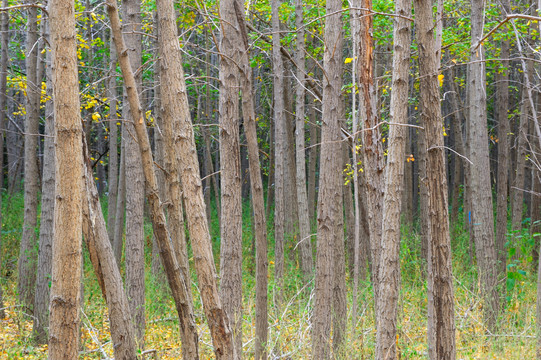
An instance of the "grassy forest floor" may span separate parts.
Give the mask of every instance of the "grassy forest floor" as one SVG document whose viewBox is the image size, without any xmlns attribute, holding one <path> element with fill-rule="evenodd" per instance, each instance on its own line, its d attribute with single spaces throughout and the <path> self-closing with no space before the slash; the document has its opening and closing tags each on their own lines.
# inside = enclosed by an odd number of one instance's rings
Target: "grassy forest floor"
<svg viewBox="0 0 541 360">
<path fill-rule="evenodd" d="M 474 264 L 469 260 L 467 235 L 458 224 L 452 233 L 456 325 L 457 359 L 535 359 L 536 272 L 530 257 L 516 262 L 510 268 L 511 274 L 503 286 L 507 288 L 507 295 L 500 315 L 498 334 L 488 334 L 482 323 L 482 311 Z M 4 200 L 2 240 L 2 282 L 7 318 L 0 321 L 0 359 L 46 359 L 48 346 L 37 346 L 32 342 L 32 320 L 16 304 L 16 272 L 19 241 L 22 232 L 23 206 L 23 195 L 14 195 L 8 204 Z M 273 265 L 273 242 L 271 233 L 269 252 L 269 347 L 286 359 L 309 359 L 311 350 L 310 331 L 310 319 L 314 293 L 302 290 L 301 276 L 297 260 L 292 257 L 286 258 L 285 298 L 287 302 L 279 312 L 274 308 Z M 401 260 L 401 290 L 399 304 L 399 327 L 398 344 L 402 359 L 423 359 L 427 357 L 426 333 L 426 285 L 421 273 L 420 240 L 416 232 L 403 229 Z M 151 225 L 146 222 L 145 233 L 147 254 L 146 293 L 146 324 L 145 349 L 155 349 L 159 359 L 180 359 L 180 338 L 176 311 L 164 278 L 150 273 Z M 84 307 L 81 317 L 81 359 L 103 359 L 112 356 L 107 310 L 88 258 L 85 253 L 84 296 Z M 372 288 L 366 280 L 361 286 L 359 298 L 359 316 L 353 335 L 350 312 L 348 315 L 348 328 L 347 359 L 372 359 L 374 355 L 375 331 Z M 243 289 L 244 293 L 243 349 L 246 359 L 253 358 L 253 344 L 255 324 L 255 263 L 252 244 L 253 240 L 249 214 L 246 208 L 244 231 Z M 195 298 L 196 318 L 200 336 L 200 354 L 202 359 L 214 359 L 209 332 L 204 318 L 195 278 L 192 273 L 192 286 Z M 216 260 L 219 253 L 219 227 L 215 220 L 211 226 Z M 523 253 L 528 254 L 533 242 L 526 229 L 521 241 L 524 245 Z M 348 308 L 351 312 L 352 294 L 352 281 L 348 281 Z M 290 254 L 293 248 L 293 244 L 287 243 Z M 152 353 L 145 358 L 154 358 Z"/>
</svg>

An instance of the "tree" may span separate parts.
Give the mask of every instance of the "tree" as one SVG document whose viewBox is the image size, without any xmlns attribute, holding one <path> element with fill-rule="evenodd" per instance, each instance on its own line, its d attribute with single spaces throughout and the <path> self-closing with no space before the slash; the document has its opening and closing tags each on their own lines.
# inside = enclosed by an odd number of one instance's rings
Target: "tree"
<svg viewBox="0 0 541 360">
<path fill-rule="evenodd" d="M 428 245 L 427 258 L 428 290 L 428 335 L 429 357 L 433 359 L 454 359 L 456 355 L 455 342 L 454 303 L 454 296 L 452 283 L 451 252 L 448 213 L 447 188 L 445 170 L 441 109 L 439 97 L 438 78 L 439 49 L 434 38 L 434 24 L 432 12 L 432 3 L 420 0 L 415 0 L 415 21 L 417 41 L 419 46 L 420 102 L 421 125 L 425 128 L 421 135 L 424 139 L 422 143 L 427 147 L 426 168 L 427 207 L 421 209 L 428 221 Z"/>
<path fill-rule="evenodd" d="M 331 322 L 335 325 L 334 317 L 344 315 L 343 309 L 332 308 L 335 279 L 334 267 L 336 259 L 337 246 L 343 246 L 342 183 L 341 179 L 342 161 L 336 161 L 337 154 L 341 154 L 341 142 L 340 121 L 343 117 L 343 107 L 341 103 L 342 71 L 342 42 L 343 44 L 341 14 L 342 2 L 335 0 L 328 0 L 326 6 L 327 14 L 331 14 L 326 18 L 325 29 L 324 69 L 322 116 L 322 131 L 320 163 L 320 181 L 318 203 L 318 221 L 315 289 L 315 302 L 313 318 L 312 349 L 312 359 L 327 359 L 331 358 L 330 346 L 331 342 Z M 333 348 L 337 357 L 341 349 L 345 329 L 334 328 Z"/>
<path fill-rule="evenodd" d="M 41 81 L 38 77 L 38 29 L 37 8 L 31 6 L 28 10 L 27 52 L 26 57 L 27 87 L 24 147 L 24 172 L 25 176 L 24 187 L 24 195 L 25 206 L 23 230 L 21 241 L 19 259 L 19 279 L 18 286 L 19 300 L 29 311 L 33 311 L 37 264 L 37 256 L 36 247 L 37 239 L 36 235 L 38 200 L 38 182 L 39 174 L 37 154 L 39 127 L 39 106 L 41 90 Z"/>
<path fill-rule="evenodd" d="M 223 302 L 224 308 L 231 322 L 236 353 L 240 356 L 242 348 L 242 222 L 242 180 L 240 160 L 239 133 L 239 99 L 240 77 L 238 66 L 241 54 L 240 50 L 241 44 L 240 29 L 235 12 L 234 0 L 220 0 L 221 34 L 220 50 L 222 54 L 220 58 L 220 83 L 219 104 L 220 126 L 219 136 L 220 141 L 221 201 L 221 235 L 220 268 L 221 279 L 220 286 L 220 296 Z"/>
<path fill-rule="evenodd" d="M 123 125 L 123 140 L 125 153 L 124 158 L 124 166 L 125 176 L 129 173 L 129 181 L 125 181 L 126 207 L 126 242 L 125 247 L 126 279 L 131 312 L 137 333 L 138 346 L 142 349 L 144 345 L 145 319 L 145 286 L 144 263 L 144 245 L 143 222 L 145 187 L 145 182 L 139 150 L 136 139 L 133 135 L 135 131 L 132 122 L 138 120 L 131 115 L 130 105 L 127 99 L 127 90 L 124 95 L 123 117 L 129 120 Z M 130 52 L 130 61 L 132 69 L 139 69 L 141 65 L 142 53 L 141 18 L 141 0 L 122 0 L 123 18 L 123 30 L 127 47 Z M 136 73 L 136 90 L 140 92 L 142 85 L 141 71 Z"/>
<path fill-rule="evenodd" d="M 480 281 L 484 298 L 484 306 L 485 320 L 489 330 L 493 330 L 496 323 L 496 318 L 499 307 L 499 299 L 496 289 L 497 282 L 496 263 L 496 257 L 494 241 L 494 229 L 489 157 L 486 106 L 486 80 L 483 45 L 479 42 L 483 35 L 484 11 L 484 0 L 472 0 L 471 25 L 471 42 L 470 63 L 468 68 L 469 100 L 469 157 L 473 164 L 471 168 L 471 200 L 472 220 L 479 274 Z"/>
<path fill-rule="evenodd" d="M 385 188 L 383 204 L 383 212 L 381 250 L 381 257 L 378 272 L 381 289 L 380 310 L 377 314 L 376 357 L 380 359 L 395 359 L 397 355 L 396 341 L 397 329 L 397 318 L 400 272 L 400 220 L 402 185 L 404 174 L 405 143 L 406 127 L 408 120 L 408 75 L 410 55 L 411 33 L 410 21 L 405 18 L 411 16 L 411 0 L 401 0 L 396 2 L 393 37 L 394 41 L 392 85 L 390 116 L 389 143 L 385 176 Z"/>
<path fill-rule="evenodd" d="M 80 111 L 75 22 L 75 11 L 74 2 L 69 0 L 52 0 L 49 4 L 49 13 L 53 74 L 53 95 L 54 103 L 56 159 L 55 176 L 57 180 L 55 186 L 55 207 L 53 253 L 50 313 L 49 360 L 78 358 L 80 286 L 82 259 L 81 253 L 82 233 L 83 160 L 82 155 L 82 129 Z"/>
<path fill-rule="evenodd" d="M 1 15 L 1 30 L 0 76 L 0 153 L 2 154 L 0 157 L 0 168 L 3 172 L 0 176 L 0 253 L 2 253 L 2 237 L 1 233 L 2 227 L 2 200 L 4 180 L 3 168 L 4 166 L 4 135 L 7 101 L 7 69 L 9 57 L 8 51 L 9 31 L 9 18 L 7 13 L 4 11 Z M 0 313 L 0 319 L 4 319 L 5 315 L 3 301 L 3 291 L 0 285 Z M 8 1 L 4 0 L 3 4 L 4 8 L 8 6 Z"/>
<path fill-rule="evenodd" d="M 118 146 L 117 103 L 116 71 L 117 57 L 114 45 L 111 37 L 110 42 L 110 52 L 109 59 L 110 63 L 109 74 L 109 78 L 107 82 L 107 96 L 109 100 L 109 163 L 108 181 L 109 185 L 108 192 L 108 235 L 112 245 L 114 244 L 115 234 L 115 224 L 118 194 L 119 192 L 119 165 Z"/>
</svg>

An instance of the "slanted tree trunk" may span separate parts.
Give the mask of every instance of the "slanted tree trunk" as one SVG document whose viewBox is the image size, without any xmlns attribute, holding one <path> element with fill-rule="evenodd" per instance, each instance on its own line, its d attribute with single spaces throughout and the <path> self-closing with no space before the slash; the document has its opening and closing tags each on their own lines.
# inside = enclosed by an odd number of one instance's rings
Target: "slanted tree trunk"
<svg viewBox="0 0 541 360">
<path fill-rule="evenodd" d="M 411 34 L 411 21 L 401 17 L 395 17 L 393 34 L 394 42 L 391 102 L 389 122 L 391 123 L 389 131 L 389 141 L 385 179 L 385 188 L 383 204 L 383 211 L 381 253 L 378 278 L 381 286 L 380 310 L 377 314 L 376 357 L 380 359 L 396 359 L 398 355 L 396 347 L 398 302 L 400 274 L 400 218 L 402 186 L 402 182 L 404 175 L 405 144 L 408 119 L 408 75 L 410 56 Z M 411 17 L 411 0 L 400 0 L 395 3 L 395 11 L 398 16 Z"/>
<path fill-rule="evenodd" d="M 126 280 L 131 312 L 136 330 L 139 348 L 144 349 L 145 315 L 144 242 L 143 220 L 144 210 L 145 183 L 141 160 L 132 122 L 138 120 L 131 117 L 130 106 L 127 100 L 127 91 L 124 95 L 123 117 L 128 120 L 123 127 L 123 137 L 125 154 L 124 156 L 126 177 L 129 173 L 129 181 L 125 181 L 126 201 L 126 242 L 125 246 Z M 141 0 L 123 0 L 122 4 L 123 16 L 123 30 L 127 47 L 130 52 L 130 64 L 133 69 L 138 69 L 141 65 L 142 52 L 141 19 Z M 136 91 L 141 92 L 142 72 L 138 72 L 136 76 Z"/>
<path fill-rule="evenodd" d="M 39 245 L 36 290 L 34 304 L 34 314 L 33 335 L 36 342 L 42 344 L 47 342 L 48 338 L 47 330 L 49 322 L 49 310 L 50 294 L 49 283 L 51 274 L 52 250 L 54 223 L 55 179 L 55 158 L 53 101 L 49 100 L 46 104 L 45 113 L 45 132 L 43 162 L 42 190 L 41 201 L 41 214 L 39 238 Z M 53 91 L 50 52 L 47 52 L 47 95 L 52 97 Z M 48 28 L 45 33 L 48 39 Z"/>
<path fill-rule="evenodd" d="M 165 162 L 165 178 L 168 203 L 168 226 L 181 276 L 185 280 L 186 284 L 184 304 L 185 323 L 181 328 L 182 350 L 184 359 L 198 359 L 198 337 L 194 314 L 186 239 L 185 235 L 182 202 L 182 190 L 180 182 L 179 167 L 181 161 L 179 152 L 175 144 L 180 128 L 180 113 L 175 110 L 178 94 L 172 91 L 176 86 L 171 82 L 180 81 L 176 64 L 180 62 L 178 51 L 178 44 L 174 10 L 172 1 L 164 0 L 157 0 L 158 31 L 158 47 L 161 58 L 159 63 L 160 83 L 160 115 L 162 119 L 162 127 Z"/>
<path fill-rule="evenodd" d="M 337 161 L 336 156 L 341 153 L 341 139 L 340 122 L 343 117 L 343 107 L 341 103 L 342 69 L 343 64 L 342 53 L 343 40 L 341 14 L 342 2 L 337 0 L 328 0 L 326 6 L 326 10 L 329 15 L 326 19 L 325 28 L 324 70 L 326 75 L 323 81 L 322 132 L 320 166 L 320 181 L 318 205 L 317 253 L 315 285 L 315 302 L 313 318 L 312 347 L 312 359 L 331 359 L 331 321 L 334 326 L 333 348 L 336 356 L 343 356 L 344 328 L 340 328 L 345 322 L 343 309 L 332 308 L 336 275 L 335 270 L 338 246 L 343 246 L 342 179 L 342 161 Z M 344 318 L 343 324 L 338 325 L 334 319 L 335 315 Z"/>
<path fill-rule="evenodd" d="M 489 330 L 494 330 L 499 306 L 499 299 L 496 289 L 497 282 L 496 259 L 494 240 L 494 227 L 488 143 L 486 104 L 486 80 L 484 56 L 484 48 L 479 42 L 483 34 L 484 12 L 484 0 L 472 0 L 471 25 L 471 43 L 472 47 L 468 78 L 469 90 L 469 131 L 470 147 L 469 156 L 473 164 L 471 168 L 471 202 L 473 235 L 475 242 L 480 281 L 484 298 L 484 310 L 485 322 Z"/>
<path fill-rule="evenodd" d="M 49 13 L 53 74 L 53 97 L 54 101 L 56 170 L 54 230 L 49 339 L 49 359 L 76 359 L 78 355 L 79 324 L 80 286 L 82 263 L 82 210 L 83 176 L 82 138 L 83 134 L 80 112 L 75 16 L 74 2 L 69 0 L 52 0 L 49 4 Z"/>
<path fill-rule="evenodd" d="M 220 51 L 224 54 L 220 58 L 220 86 L 219 101 L 220 129 L 219 133 L 221 184 L 221 227 L 220 272 L 221 276 L 220 289 L 220 296 L 231 324 L 236 352 L 239 357 L 242 349 L 242 205 L 242 179 L 240 159 L 239 134 L 239 89 L 240 83 L 238 65 L 240 58 L 240 31 L 235 12 L 234 0 L 220 0 L 221 34 Z"/>
<path fill-rule="evenodd" d="M 197 275 L 199 280 L 204 310 L 209 326 L 217 359 L 233 359 L 233 341 L 228 319 L 221 305 L 217 290 L 216 275 L 208 225 L 206 221 L 205 206 L 202 192 L 199 168 L 192 125 L 189 113 L 188 102 L 178 42 L 174 40 L 173 45 L 175 49 L 172 55 L 170 66 L 177 70 L 175 79 L 170 82 L 170 91 L 177 96 L 177 101 L 172 103 L 176 107 L 172 110 L 175 118 L 180 119 L 180 130 L 175 136 L 177 151 L 179 151 L 181 162 L 179 166 L 184 193 L 184 201 L 187 212 L 188 228 L 192 242 Z M 169 238 L 163 210 L 159 196 L 149 140 L 137 91 L 135 80 L 122 34 L 116 3 L 112 0 L 107 0 L 107 8 L 119 60 L 127 91 L 133 118 L 138 120 L 134 122 L 141 155 L 147 188 L 146 192 L 155 236 L 159 244 L 164 266 L 182 324 L 187 315 L 183 311 L 182 293 L 187 293 L 183 289 L 186 285 L 185 279 L 181 277 Z"/>
<path fill-rule="evenodd" d="M 296 61 L 297 65 L 296 104 L 296 112 L 295 110 L 296 122 L 295 132 L 296 144 L 295 152 L 296 158 L 296 184 L 299 230 L 299 256 L 305 284 L 309 282 L 312 276 L 313 268 L 310 223 L 306 182 L 305 138 L 305 37 L 303 11 L 303 5 L 302 0 L 297 0 L 295 5 L 297 36 L 297 48 Z"/>
<path fill-rule="evenodd" d="M 242 112 L 244 120 L 244 127 L 247 141 L 253 213 L 256 247 L 256 319 L 255 360 L 267 359 L 266 346 L 268 335 L 267 289 L 268 283 L 267 234 L 264 198 L 259 157 L 254 100 L 252 81 L 252 69 L 249 63 L 249 45 L 242 3 L 236 0 L 234 4 L 236 17 L 240 33 L 241 43 L 240 76 L 242 95 Z"/>
<path fill-rule="evenodd" d="M 110 42 L 110 59 L 109 78 L 107 82 L 107 94 L 109 102 L 109 148 L 108 181 L 109 185 L 108 192 L 108 236 L 112 244 L 114 244 L 116 211 L 119 185 L 119 164 L 118 147 L 117 102 L 116 71 L 117 57 L 113 42 L 111 37 Z"/>
<path fill-rule="evenodd" d="M 38 79 L 37 69 L 38 55 L 38 40 L 37 7 L 28 7 L 28 26 L 26 47 L 27 51 L 26 56 L 27 87 L 26 108 L 24 147 L 24 215 L 23 231 L 21 239 L 18 269 L 18 287 L 19 301 L 29 312 L 33 312 L 37 265 L 37 239 L 36 235 L 38 198 L 38 184 L 39 174 L 37 153 L 39 133 L 39 106 L 41 90 L 41 79 Z"/>
<path fill-rule="evenodd" d="M 113 249 L 108 236 L 96 186 L 94 181 L 86 144 L 83 145 L 85 167 L 84 176 L 85 188 L 83 202 L 83 229 L 84 239 L 90 254 L 90 258 L 96 271 L 97 277 L 108 307 L 111 335 L 115 359 L 131 360 L 136 359 L 136 335 L 132 321 L 127 295 L 123 287 L 122 278 L 114 257 Z"/>
<path fill-rule="evenodd" d="M 275 132 L 274 133 L 274 161 L 275 206 L 274 210 L 275 244 L 275 280 L 278 293 L 276 297 L 278 303 L 282 303 L 282 294 L 284 270 L 285 216 L 285 199 L 286 149 L 287 145 L 286 122 L 284 96 L 284 68 L 283 59 L 280 50 L 280 27 L 279 12 L 280 0 L 271 0 L 272 24 L 272 28 L 275 35 L 272 39 L 273 79 L 274 121 Z"/>
</svg>

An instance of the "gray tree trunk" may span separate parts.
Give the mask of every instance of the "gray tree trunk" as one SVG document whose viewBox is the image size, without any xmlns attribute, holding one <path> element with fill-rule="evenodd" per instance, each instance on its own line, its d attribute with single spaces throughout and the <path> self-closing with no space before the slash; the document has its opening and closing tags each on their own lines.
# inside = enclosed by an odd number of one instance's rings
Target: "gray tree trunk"
<svg viewBox="0 0 541 360">
<path fill-rule="evenodd" d="M 2 215 L 2 200 L 4 180 L 4 134 L 7 105 L 7 68 L 9 57 L 8 49 L 9 35 L 9 17 L 7 12 L 3 12 L 1 15 L 1 32 L 0 77 L 0 172 L 1 170 L 0 179 L 0 253 L 2 253 L 2 237 L 1 233 Z M 0 320 L 5 318 L 3 299 L 3 291 L 0 285 L 0 313 Z M 3 7 L 8 7 L 8 0 L 3 0 Z"/>
<path fill-rule="evenodd" d="M 117 104 L 116 70 L 117 58 L 116 52 L 113 41 L 111 36 L 110 43 L 110 59 L 109 78 L 107 84 L 107 94 L 109 102 L 109 161 L 108 182 L 109 186 L 108 191 L 108 236 L 112 244 L 114 244 L 116 211 L 118 192 L 119 166 L 118 145 Z"/>
</svg>

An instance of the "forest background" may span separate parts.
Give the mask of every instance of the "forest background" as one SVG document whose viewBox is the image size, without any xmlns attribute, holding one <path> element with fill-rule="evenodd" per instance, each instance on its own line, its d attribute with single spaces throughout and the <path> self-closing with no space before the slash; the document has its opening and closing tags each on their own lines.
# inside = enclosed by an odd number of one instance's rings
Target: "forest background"
<svg viewBox="0 0 541 360">
<path fill-rule="evenodd" d="M 433 2 L 399 0 L 301 1 L 186 1 L 180 4 L 165 0 L 84 1 L 50 0 L 50 4 L 3 0 L 1 7 L 0 102 L 1 160 L 0 358 L 215 358 L 298 359 L 357 358 L 506 359 L 541 358 L 541 314 L 539 264 L 541 205 L 540 53 L 541 1 L 440 0 Z"/>
</svg>

